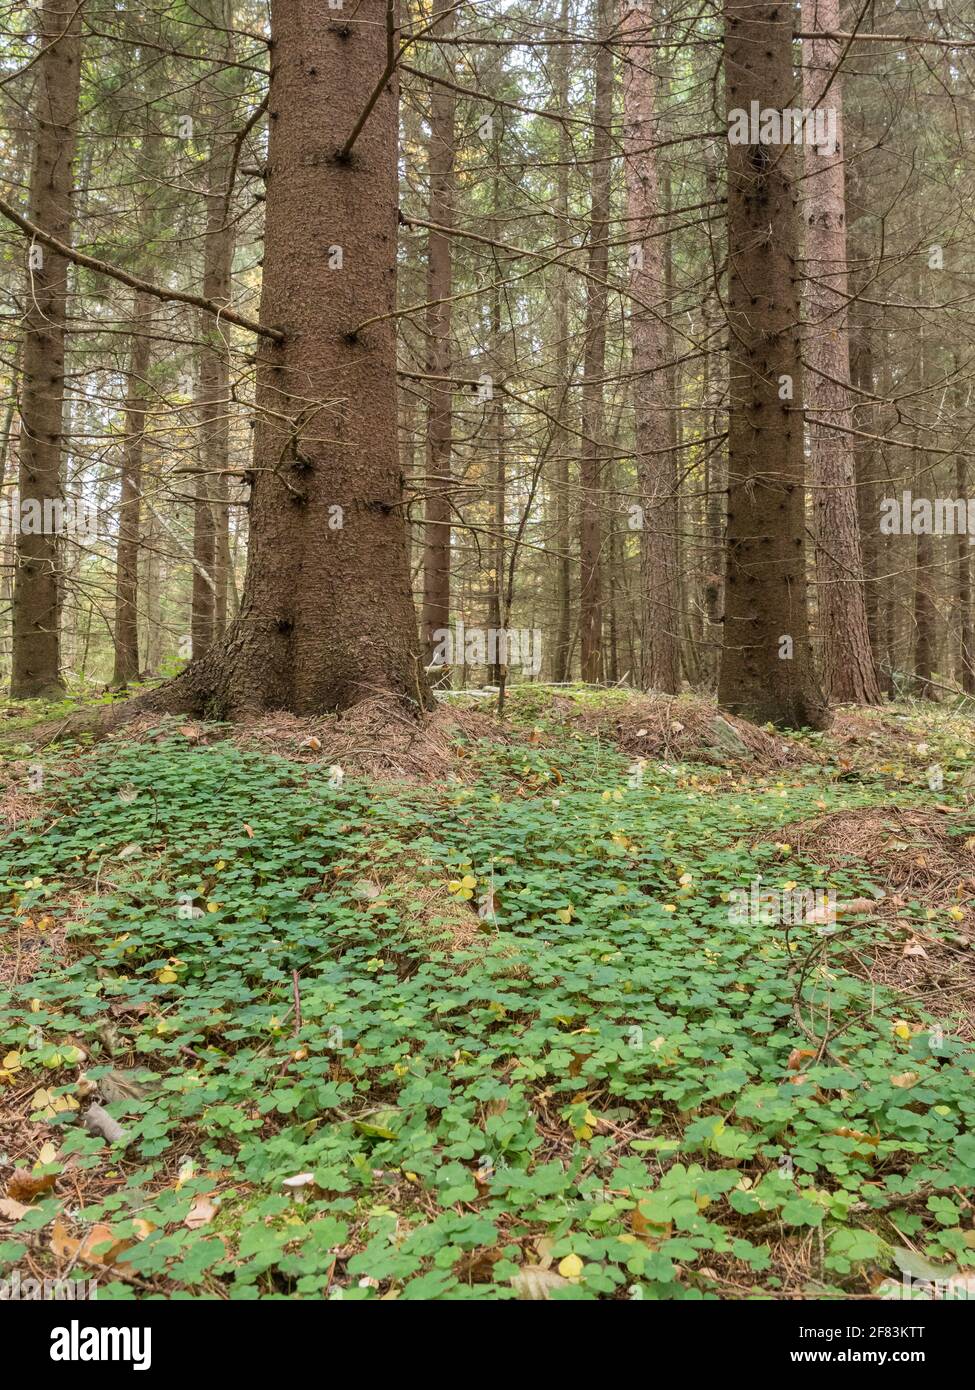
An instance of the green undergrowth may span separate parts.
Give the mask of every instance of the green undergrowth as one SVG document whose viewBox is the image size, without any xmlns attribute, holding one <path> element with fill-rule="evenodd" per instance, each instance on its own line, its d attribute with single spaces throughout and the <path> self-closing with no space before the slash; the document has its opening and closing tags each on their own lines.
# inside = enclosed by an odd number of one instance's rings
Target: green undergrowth
<svg viewBox="0 0 975 1390">
<path fill-rule="evenodd" d="M 328 768 L 180 738 L 47 752 L 43 810 L 0 844 L 0 902 L 7 917 L 6 957 L 33 934 L 41 939 L 30 977 L 4 989 L 0 1009 L 5 1098 L 19 1097 L 35 1143 L 55 1142 L 54 1185 L 0 1234 L 0 1265 L 57 1264 L 49 1236 L 54 1223 L 77 1239 L 97 1225 L 129 1248 L 99 1274 L 101 1296 L 145 1296 L 655 1299 L 863 1295 L 914 1262 L 951 1275 L 975 1265 L 971 1199 L 975 1167 L 973 1053 L 945 1019 L 863 977 L 853 958 L 871 920 L 829 934 L 812 925 L 733 919 L 728 897 L 753 883 L 835 891 L 840 899 L 879 893 L 874 869 L 854 861 L 839 872 L 799 859 L 782 827 L 836 810 L 962 801 L 960 776 L 938 796 L 873 769 L 852 783 L 817 763 L 780 773 L 651 763 L 639 770 L 603 741 L 572 735 L 542 748 L 530 740 L 540 705 L 515 715 L 516 742 L 462 747 L 464 780 L 421 787 L 331 776 Z M 76 1123 L 85 1090 L 123 1073 L 141 1085 L 106 1105 L 128 1132 L 114 1147 Z M 899 912 L 908 927 L 951 935 L 954 919 L 911 900 Z M 975 832 L 964 813 L 952 833 Z"/>
</svg>

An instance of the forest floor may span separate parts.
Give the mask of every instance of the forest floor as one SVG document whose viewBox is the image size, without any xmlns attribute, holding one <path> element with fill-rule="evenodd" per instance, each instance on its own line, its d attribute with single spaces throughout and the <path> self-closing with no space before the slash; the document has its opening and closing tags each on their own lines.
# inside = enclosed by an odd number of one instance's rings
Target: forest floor
<svg viewBox="0 0 975 1390">
<path fill-rule="evenodd" d="M 783 736 L 723 718 L 704 700 L 652 700 L 619 691 L 518 687 L 501 721 L 484 699 L 449 698 L 421 731 L 374 705 L 341 720 L 274 717 L 238 728 L 146 719 L 96 743 L 49 741 L 51 711 L 25 707 L 4 718 L 0 751 L 0 1267 L 40 1277 L 97 1277 L 100 1296 L 661 1299 L 897 1296 L 905 1274 L 975 1288 L 975 723 L 935 704 L 840 712 L 830 733 Z M 836 894 L 837 911 L 782 921 L 802 890 Z M 774 898 L 749 900 L 757 879 Z"/>
</svg>

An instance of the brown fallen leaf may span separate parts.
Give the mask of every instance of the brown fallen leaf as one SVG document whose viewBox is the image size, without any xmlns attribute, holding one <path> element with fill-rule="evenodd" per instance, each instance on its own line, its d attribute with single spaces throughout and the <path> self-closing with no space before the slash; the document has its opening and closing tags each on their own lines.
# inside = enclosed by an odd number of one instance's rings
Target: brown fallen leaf
<svg viewBox="0 0 975 1390">
<path fill-rule="evenodd" d="M 249 839 L 254 837 L 254 831 L 252 827 L 247 823 L 242 823 L 242 827 Z"/>
<path fill-rule="evenodd" d="M 905 1072 L 892 1075 L 890 1078 L 890 1082 L 893 1086 L 906 1089 L 911 1087 L 916 1084 L 919 1079 L 919 1073 L 912 1071 L 905 1071 Z"/>
<path fill-rule="evenodd" d="M 199 741 L 201 734 L 201 730 L 198 726 L 192 725 L 180 726 L 178 731 L 190 742 Z"/>
<path fill-rule="evenodd" d="M 878 899 L 863 897 L 837 903 L 835 910 L 837 914 L 850 915 L 857 915 L 875 910 L 878 905 Z"/>
<path fill-rule="evenodd" d="M 912 956 L 919 957 L 926 957 L 927 953 L 916 937 L 912 937 L 903 948 L 902 955 L 906 957 Z"/>
<path fill-rule="evenodd" d="M 787 1064 L 789 1070 L 800 1070 L 804 1059 L 815 1057 L 816 1054 L 814 1050 L 806 1048 L 794 1048 L 790 1053 Z"/>
<path fill-rule="evenodd" d="M 26 1169 L 15 1169 L 7 1183 L 7 1196 L 19 1202 L 29 1201 L 53 1188 L 57 1174 L 35 1174 Z"/>
<path fill-rule="evenodd" d="M 133 1240 L 118 1239 L 108 1225 L 101 1223 L 94 1225 L 82 1239 L 71 1236 L 61 1218 L 57 1217 L 53 1224 L 49 1243 L 51 1251 L 59 1261 L 73 1261 L 80 1260 L 90 1265 L 116 1268 L 125 1273 L 132 1273 L 131 1269 L 119 1260 L 119 1256 L 134 1245 Z"/>
<path fill-rule="evenodd" d="M 0 1203 L 0 1219 L 11 1222 L 18 1221 L 29 1212 L 30 1208 L 22 1203 L 11 1198 L 1 1198 Z"/>
</svg>

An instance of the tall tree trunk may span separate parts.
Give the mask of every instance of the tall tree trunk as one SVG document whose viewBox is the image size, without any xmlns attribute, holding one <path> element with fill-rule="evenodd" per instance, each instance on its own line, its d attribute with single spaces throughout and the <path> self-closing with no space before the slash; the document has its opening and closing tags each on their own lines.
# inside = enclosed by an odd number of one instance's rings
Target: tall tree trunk
<svg viewBox="0 0 975 1390">
<path fill-rule="evenodd" d="M 956 667 L 956 678 L 965 694 L 975 694 L 975 627 L 973 627 L 970 537 L 959 530 L 955 538 L 957 573 L 958 641 Z M 956 497 L 967 500 L 967 469 L 965 454 L 960 451 L 956 458 Z"/>
<path fill-rule="evenodd" d="M 283 343 L 262 340 L 258 380 L 256 465 L 251 494 L 248 566 L 239 616 L 209 654 L 143 703 L 154 708 L 222 713 L 281 708 L 304 714 L 345 708 L 373 695 L 388 695 L 414 707 L 428 704 L 409 581 L 403 487 L 397 447 L 396 352 L 394 321 L 398 216 L 397 151 L 397 83 L 380 81 L 398 41 L 395 4 L 369 0 L 331 20 L 308 0 L 273 0 L 267 196 L 261 322 L 284 333 Z"/>
<path fill-rule="evenodd" d="M 37 501 L 42 516 L 62 500 L 61 457 L 63 436 L 65 327 L 68 291 L 68 259 L 35 243 L 30 246 L 22 380 L 19 485 L 21 502 Z M 40 54 L 36 66 L 32 119 L 36 133 L 31 170 L 28 217 L 62 243 L 70 239 L 72 174 L 77 134 L 82 44 L 82 6 L 74 0 L 45 0 L 39 19 Z M 13 608 L 13 643 L 11 693 L 14 699 L 58 693 L 63 687 L 60 666 L 60 593 L 58 579 L 59 542 L 48 520 L 48 530 L 18 535 Z"/>
<path fill-rule="evenodd" d="M 916 538 L 913 584 L 913 692 L 920 697 L 937 701 L 938 695 L 932 680 L 935 664 L 937 617 L 935 598 L 935 542 L 930 530 L 922 527 Z M 930 337 L 921 309 L 925 299 L 921 255 L 915 255 L 914 297 L 920 322 L 918 332 L 918 377 L 922 396 L 934 388 L 936 381 L 936 348 Z M 913 429 L 913 495 L 933 500 L 931 494 L 938 489 L 932 484 L 935 475 L 931 460 L 924 446 L 931 433 L 923 433 L 919 421 Z M 921 246 L 919 216 L 915 211 L 915 229 Z"/>
<path fill-rule="evenodd" d="M 421 629 L 427 663 L 431 660 L 438 640 L 435 634 L 449 629 L 451 589 L 452 440 L 452 386 L 448 378 L 452 370 L 451 335 L 452 241 L 448 233 L 430 230 L 428 244 L 427 307 L 427 370 L 430 377 L 427 429 L 427 465 Z M 428 150 L 429 188 L 429 221 L 437 227 L 450 227 L 453 222 L 456 94 L 453 89 L 433 82 L 431 94 L 430 140 Z M 434 35 L 449 39 L 454 34 L 454 0 L 433 0 Z M 453 65 L 449 58 L 444 61 L 446 79 L 453 80 Z M 452 54 L 450 46 L 442 52 Z"/>
<path fill-rule="evenodd" d="M 854 440 L 854 450 L 858 521 L 863 557 L 864 594 L 868 631 L 878 684 L 882 692 L 890 690 L 889 677 L 884 668 L 880 604 L 881 591 L 880 574 L 881 538 L 878 529 L 880 490 L 880 464 L 877 446 L 871 438 Z M 876 437 L 879 433 L 879 413 L 872 397 L 876 391 L 874 363 L 874 344 L 875 322 L 864 305 L 854 303 L 851 313 L 851 381 L 857 392 L 857 400 L 852 412 L 853 425 L 863 434 Z"/>
<path fill-rule="evenodd" d="M 608 254 L 611 166 L 611 129 L 613 86 L 613 60 L 608 38 L 613 26 L 613 0 L 596 0 L 598 46 L 595 59 L 590 230 L 586 306 L 583 399 L 583 436 L 580 464 L 580 639 L 582 680 L 596 682 L 602 678 L 602 634 L 603 604 L 601 566 L 604 453 L 602 445 L 604 394 Z"/>
<path fill-rule="evenodd" d="M 670 310 L 660 216 L 662 207 L 655 145 L 659 140 L 659 122 L 656 107 L 656 84 L 648 42 L 653 28 L 648 12 L 622 3 L 624 142 L 631 300 L 629 314 L 637 476 L 642 510 L 641 559 L 643 597 L 642 686 L 674 694 L 680 689 L 680 613 L 678 601 L 678 544 L 679 514 L 676 452 L 673 448 L 669 361 L 671 355 L 669 335 L 662 316 Z"/>
<path fill-rule="evenodd" d="M 488 437 L 493 458 L 494 480 L 494 502 L 493 535 L 491 547 L 491 581 L 488 606 L 488 627 L 498 633 L 504 626 L 506 487 L 506 470 L 504 428 L 504 397 L 497 391 L 489 405 Z M 500 281 L 502 272 L 496 256 L 493 269 L 494 281 L 490 295 L 491 311 L 491 372 L 499 373 L 501 366 L 502 338 L 501 292 Z M 501 687 L 507 678 L 507 663 L 501 660 L 503 647 L 497 641 L 497 662 L 488 664 L 488 683 Z M 499 211 L 500 180 L 497 171 L 494 178 L 493 205 L 495 212 Z M 493 220 L 493 228 L 497 231 L 497 220 Z"/>
<path fill-rule="evenodd" d="M 229 460 L 229 369 L 228 328 L 210 315 L 201 316 L 202 346 L 199 363 L 198 386 L 199 467 L 194 500 L 192 607 L 191 627 L 194 658 L 202 656 L 226 628 L 230 577 L 229 510 L 226 471 Z M 207 213 L 204 243 L 203 296 L 219 306 L 231 304 L 235 232 L 228 190 L 232 169 L 232 143 L 219 128 L 225 118 L 221 87 L 222 73 L 218 71 L 211 81 L 205 117 L 210 126 L 210 154 L 207 170 Z M 227 31 L 223 59 L 233 62 L 232 11 L 226 0 L 209 0 L 215 23 Z"/>
<path fill-rule="evenodd" d="M 728 141 L 728 200 L 730 372 L 728 545 L 724 642 L 719 683 L 719 702 L 736 715 L 789 727 L 824 727 L 829 714 L 817 687 L 809 645 L 805 561 L 804 471 L 800 365 L 795 154 L 788 146 L 736 144 Z M 791 107 L 795 84 L 792 57 L 792 8 L 786 5 L 760 10 L 746 0 L 725 0 L 725 86 L 728 112 L 749 111 L 752 104 L 781 111 Z"/>
<path fill-rule="evenodd" d="M 553 680 L 566 683 L 570 678 L 571 660 L 571 611 L 572 571 L 570 525 L 570 433 L 564 428 L 559 430 L 555 439 L 556 535 L 557 554 L 556 565 L 556 634 Z M 555 293 L 555 371 L 559 422 L 563 422 L 568 405 L 569 359 L 569 269 L 563 263 L 558 267 Z M 561 120 L 558 134 L 558 167 L 556 177 L 556 240 L 561 247 L 569 244 L 569 167 L 572 151 L 567 122 Z M 555 108 L 562 116 L 568 116 L 569 94 L 569 44 L 561 43 L 556 47 L 553 60 Z M 566 35 L 569 25 L 569 0 L 560 0 L 558 35 Z"/>
<path fill-rule="evenodd" d="M 725 393 L 727 326 L 721 303 L 720 270 L 716 267 L 714 286 L 709 285 L 704 310 L 704 326 L 706 337 L 704 372 L 705 434 L 714 441 L 707 446 L 705 499 L 706 515 L 706 548 L 704 585 L 705 631 L 708 643 L 705 664 L 709 689 L 717 688 L 724 603 L 725 538 L 727 499 L 726 448 L 717 438 L 724 424 L 721 408 Z M 705 153 L 705 186 L 709 204 L 716 205 L 719 200 L 717 152 L 710 142 Z M 714 211 L 709 207 L 708 218 L 714 218 Z M 709 239 L 714 235 L 709 225 Z"/>
<path fill-rule="evenodd" d="M 826 698 L 837 703 L 876 704 L 881 700 L 867 622 L 853 446 L 848 325 L 848 274 L 844 168 L 842 79 L 835 69 L 842 52 L 840 41 L 820 38 L 803 40 L 803 100 L 806 108 L 835 111 L 836 140 L 819 146 L 806 142 L 803 202 L 806 225 L 805 262 L 808 325 L 804 348 L 806 409 L 811 439 L 819 622 Z M 802 0 L 802 21 L 804 30 L 835 32 L 840 28 L 840 0 Z"/>
<path fill-rule="evenodd" d="M 152 299 L 137 291 L 133 304 L 132 334 L 125 408 L 120 487 L 119 528 L 116 556 L 116 573 L 113 686 L 124 686 L 139 675 L 138 616 L 138 590 L 143 452 L 148 391 L 148 375 L 151 347 Z"/>
<path fill-rule="evenodd" d="M 233 584 L 230 547 L 228 486 L 226 472 L 229 462 L 230 423 L 228 332 L 212 319 L 203 325 L 204 345 L 200 369 L 201 415 L 201 465 L 206 471 L 200 476 L 209 486 L 212 499 L 214 535 L 214 635 L 221 636 L 228 621 L 228 596 L 232 596 Z M 208 177 L 208 217 L 203 284 L 203 295 L 218 304 L 230 304 L 232 297 L 232 270 L 235 244 L 234 223 L 228 206 L 226 212 L 224 197 L 230 174 L 230 150 L 223 145 L 211 159 Z"/>
</svg>

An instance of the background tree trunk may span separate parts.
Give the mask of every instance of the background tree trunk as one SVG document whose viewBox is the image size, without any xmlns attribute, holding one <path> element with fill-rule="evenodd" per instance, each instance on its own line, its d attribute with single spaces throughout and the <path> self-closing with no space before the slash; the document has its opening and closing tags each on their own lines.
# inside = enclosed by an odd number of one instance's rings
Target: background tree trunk
<svg viewBox="0 0 975 1390">
<path fill-rule="evenodd" d="M 836 141 L 819 147 L 806 142 L 804 184 L 806 304 L 808 323 L 804 347 L 804 392 L 811 447 L 816 545 L 816 572 L 824 686 L 827 699 L 836 703 L 877 704 L 880 698 L 866 612 L 852 429 L 848 303 L 847 233 L 844 178 L 845 162 L 841 76 L 835 70 L 842 53 L 840 41 L 821 38 L 803 40 L 803 105 L 811 110 L 835 111 Z M 840 0 L 802 0 L 803 30 L 835 32 L 840 29 Z"/>
<path fill-rule="evenodd" d="M 661 199 L 655 145 L 659 139 L 655 78 L 651 67 L 652 51 L 647 45 L 652 29 L 647 11 L 630 7 L 622 0 L 624 143 L 631 301 L 629 314 L 636 463 L 642 515 L 642 686 L 674 694 L 680 689 L 680 610 L 678 602 L 678 541 L 679 517 L 676 451 L 673 447 L 672 415 L 676 400 L 668 364 L 672 352 L 664 316 L 668 308 Z"/>
<path fill-rule="evenodd" d="M 30 248 L 22 376 L 19 489 L 21 501 L 36 500 L 41 511 L 62 500 L 61 456 L 63 443 L 65 330 L 69 264 L 64 256 L 34 242 Z M 70 238 L 72 175 L 79 104 L 82 43 L 82 6 L 74 0 L 45 0 L 39 22 L 39 39 L 44 46 L 37 62 L 32 118 L 36 133 L 31 170 L 28 218 L 64 244 Z M 57 693 L 63 686 L 60 667 L 60 593 L 58 579 L 59 537 L 50 532 L 18 535 L 13 607 L 12 698 L 28 698 Z"/>
<path fill-rule="evenodd" d="M 138 614 L 139 604 L 139 567 L 142 473 L 151 342 L 152 302 L 150 296 L 137 292 L 133 303 L 131 347 L 126 398 L 120 486 L 119 527 L 116 558 L 115 629 L 114 633 L 115 651 L 112 685 L 122 687 L 139 676 Z"/>
<path fill-rule="evenodd" d="M 421 630 L 426 662 L 430 662 L 438 640 L 435 634 L 449 629 L 451 601 L 452 433 L 452 386 L 448 378 L 452 370 L 451 337 L 452 240 L 449 234 L 431 229 L 428 234 L 427 311 L 427 370 L 430 377 L 426 459 L 423 588 Z M 430 138 L 428 147 L 429 221 L 437 227 L 450 227 L 453 222 L 456 94 L 452 88 L 433 83 L 431 90 Z M 433 0 L 434 34 L 449 39 L 454 33 L 453 0 Z M 440 57 L 446 80 L 453 80 L 453 64 L 449 57 Z M 449 668 L 439 678 L 449 682 Z M 452 48 L 441 50 L 442 55 L 450 55 Z"/>
<path fill-rule="evenodd" d="M 613 96 L 613 56 L 607 40 L 613 26 L 613 0 L 597 0 L 597 37 L 600 41 L 595 54 L 590 231 L 586 304 L 583 401 L 583 436 L 580 463 L 580 643 L 582 680 L 597 683 L 602 677 L 602 527 L 604 454 L 602 439 L 604 416 L 604 388 L 608 254 L 611 172 L 611 123 Z"/>
</svg>

